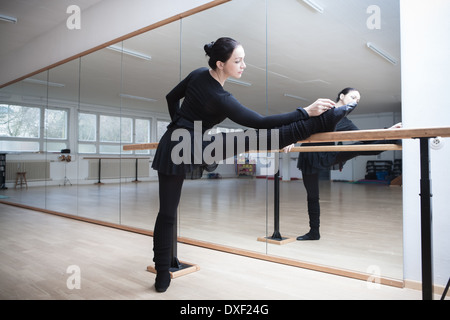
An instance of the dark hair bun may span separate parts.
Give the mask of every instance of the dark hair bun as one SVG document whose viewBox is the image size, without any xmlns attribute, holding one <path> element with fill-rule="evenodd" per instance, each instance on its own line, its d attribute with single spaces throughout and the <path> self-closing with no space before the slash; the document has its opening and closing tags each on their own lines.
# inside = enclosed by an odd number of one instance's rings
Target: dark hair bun
<svg viewBox="0 0 450 320">
<path fill-rule="evenodd" d="M 210 56 L 212 51 L 212 47 L 213 47 L 215 42 L 213 41 L 209 43 L 204 46 L 204 49 L 207 55 Z"/>
<path fill-rule="evenodd" d="M 204 49 L 208 57 L 209 55 L 208 64 L 214 71 L 217 67 L 217 61 L 226 62 L 231 56 L 234 50 L 239 44 L 236 40 L 226 37 L 222 37 L 214 41 L 213 41 L 205 45 Z"/>
</svg>

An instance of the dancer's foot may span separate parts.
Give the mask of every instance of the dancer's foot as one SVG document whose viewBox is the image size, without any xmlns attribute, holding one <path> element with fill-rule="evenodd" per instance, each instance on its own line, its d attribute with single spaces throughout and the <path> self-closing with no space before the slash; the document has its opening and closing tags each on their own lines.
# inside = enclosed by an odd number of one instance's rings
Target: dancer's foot
<svg viewBox="0 0 450 320">
<path fill-rule="evenodd" d="M 318 117 L 322 124 L 321 130 L 315 132 L 331 132 L 335 130 L 337 124 L 352 111 L 353 111 L 357 104 L 355 102 L 350 104 L 333 108 L 328 110 Z"/>
<path fill-rule="evenodd" d="M 155 281 L 155 287 L 156 291 L 162 293 L 166 291 L 170 285 L 171 279 L 169 271 L 158 271 L 157 274 Z"/>
<path fill-rule="evenodd" d="M 315 240 L 319 240 L 320 238 L 320 233 L 318 231 L 314 231 L 310 230 L 309 232 L 304 235 L 297 237 L 297 240 L 300 241 Z"/>
</svg>

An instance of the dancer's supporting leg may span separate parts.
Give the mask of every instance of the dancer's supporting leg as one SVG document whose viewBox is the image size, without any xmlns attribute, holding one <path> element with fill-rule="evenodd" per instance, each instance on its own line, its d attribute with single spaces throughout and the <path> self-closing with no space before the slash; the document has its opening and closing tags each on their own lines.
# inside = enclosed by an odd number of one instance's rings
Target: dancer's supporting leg
<svg viewBox="0 0 450 320">
<path fill-rule="evenodd" d="M 155 288 L 158 292 L 162 292 L 166 291 L 170 284 L 170 276 L 169 269 L 171 265 L 171 256 L 173 241 L 174 224 L 177 218 L 177 209 L 181 195 L 181 191 L 184 179 L 184 175 L 165 175 L 159 173 L 159 189 L 160 209 L 156 221 L 154 229 L 154 235 L 153 239 L 154 243 L 154 259 L 157 275 L 155 283 Z"/>
<path fill-rule="evenodd" d="M 303 173 L 303 183 L 307 192 L 307 204 L 309 220 L 310 231 L 304 235 L 297 237 L 297 240 L 320 240 L 319 226 L 320 228 L 320 215 L 319 192 L 319 173 L 307 174 Z"/>
</svg>

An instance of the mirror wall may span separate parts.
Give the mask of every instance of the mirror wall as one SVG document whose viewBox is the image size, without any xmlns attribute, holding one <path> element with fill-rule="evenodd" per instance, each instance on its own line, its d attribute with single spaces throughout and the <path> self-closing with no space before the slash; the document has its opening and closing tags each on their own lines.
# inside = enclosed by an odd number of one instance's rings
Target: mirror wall
<svg viewBox="0 0 450 320">
<path fill-rule="evenodd" d="M 3 200 L 24 205 L 151 231 L 159 209 L 157 175 L 150 167 L 154 150 L 123 151 L 123 145 L 158 141 L 169 121 L 165 95 L 194 68 L 207 66 L 203 45 L 222 36 L 230 36 L 240 41 L 245 48 L 247 68 L 240 82 L 228 82 L 225 87 L 244 105 L 264 115 L 289 112 L 300 106 L 305 107 L 321 97 L 333 99 L 346 86 L 358 87 L 363 99 L 351 119 L 362 129 L 382 128 L 394 124 L 400 115 L 400 66 L 385 61 L 367 48 L 367 42 L 375 42 L 399 58 L 398 1 L 322 0 L 322 14 L 298 0 L 234 0 L 120 42 L 1 89 L 0 94 L 3 115 L 0 150 L 7 154 L 7 189 L 0 190 Z M 300 172 L 295 166 L 297 155 L 251 154 L 237 156 L 231 164 L 221 164 L 217 171 L 198 180 L 185 180 L 179 213 L 178 234 L 182 237 L 287 259 L 398 279 L 402 279 L 402 188 L 378 184 L 337 182 L 329 177 L 320 181 L 321 199 L 321 240 L 309 242 L 295 241 L 280 245 L 258 240 L 274 233 L 274 179 L 263 170 L 278 158 L 283 180 L 280 184 L 280 230 L 283 236 L 293 239 L 309 230 L 305 191 Z M 351 177 L 337 180 L 359 180 L 367 160 L 398 159 L 402 154 L 387 153 L 346 163 Z M 375 21 L 368 8 L 374 5 L 381 9 L 381 29 L 371 28 L 369 22 Z M 228 131 L 245 129 L 227 120 L 215 130 Z M 16 172 L 26 172 L 28 186 L 15 186 Z"/>
</svg>

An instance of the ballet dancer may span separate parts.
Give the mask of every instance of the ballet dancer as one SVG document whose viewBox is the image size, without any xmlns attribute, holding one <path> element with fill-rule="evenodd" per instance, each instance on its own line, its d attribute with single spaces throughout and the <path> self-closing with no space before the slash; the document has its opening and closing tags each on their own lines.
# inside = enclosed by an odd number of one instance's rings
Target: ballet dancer
<svg viewBox="0 0 450 320">
<path fill-rule="evenodd" d="M 319 99 L 305 109 L 300 107 L 291 112 L 268 116 L 263 116 L 245 107 L 231 94 L 224 89 L 225 81 L 230 77 L 240 79 L 246 67 L 244 60 L 245 54 L 243 46 L 233 38 L 223 37 L 204 46 L 208 62 L 209 68 L 200 68 L 193 71 L 169 92 L 166 97 L 171 121 L 159 143 L 152 166 L 158 173 L 160 207 L 154 227 L 154 244 L 153 248 L 156 273 L 155 288 L 157 292 L 165 292 L 170 284 L 171 251 L 174 239 L 174 224 L 177 218 L 177 210 L 180 200 L 183 182 L 186 176 L 196 170 L 204 170 L 209 163 L 199 163 L 194 154 L 187 157 L 183 153 L 181 164 L 173 159 L 173 149 L 179 147 L 181 140 L 173 137 L 182 130 L 189 133 L 193 144 L 192 153 L 196 148 L 194 144 L 195 128 L 200 122 L 202 133 L 206 132 L 227 118 L 245 127 L 256 129 L 276 129 L 277 135 L 273 135 L 273 130 L 266 130 L 266 136 L 258 135 L 258 141 L 266 138 L 268 142 L 276 136 L 277 143 L 281 148 L 307 138 L 314 133 L 333 131 L 336 125 L 350 110 L 348 106 L 335 107 L 334 101 L 327 99 Z M 208 142 L 202 141 L 201 148 L 207 148 Z M 222 133 L 221 137 L 224 142 L 229 134 Z M 180 107 L 180 100 L 184 98 L 183 102 Z M 245 148 L 249 148 L 247 140 Z"/>
<path fill-rule="evenodd" d="M 319 172 L 322 170 L 328 170 L 335 165 L 341 170 L 347 161 L 358 156 L 378 155 L 384 151 L 358 151 L 354 152 L 346 151 L 342 152 L 323 152 L 299 153 L 297 166 L 302 172 L 302 177 L 304 186 L 307 192 L 307 206 L 310 230 L 305 234 L 297 237 L 298 241 L 313 240 L 320 240 L 320 215 L 319 192 Z M 348 114 L 355 109 L 361 98 L 360 92 L 354 88 L 348 87 L 339 92 L 335 107 L 347 105 L 353 105 Z M 336 131 L 346 131 L 359 130 L 357 126 L 346 116 L 336 125 Z M 358 142 L 354 144 L 363 144 L 398 143 L 398 141 L 368 141 L 364 142 Z M 302 144 L 305 146 L 333 145 L 335 143 L 317 143 L 315 144 Z M 403 124 L 397 123 L 389 129 L 401 128 Z M 285 148 L 286 153 L 294 145 Z"/>
</svg>

